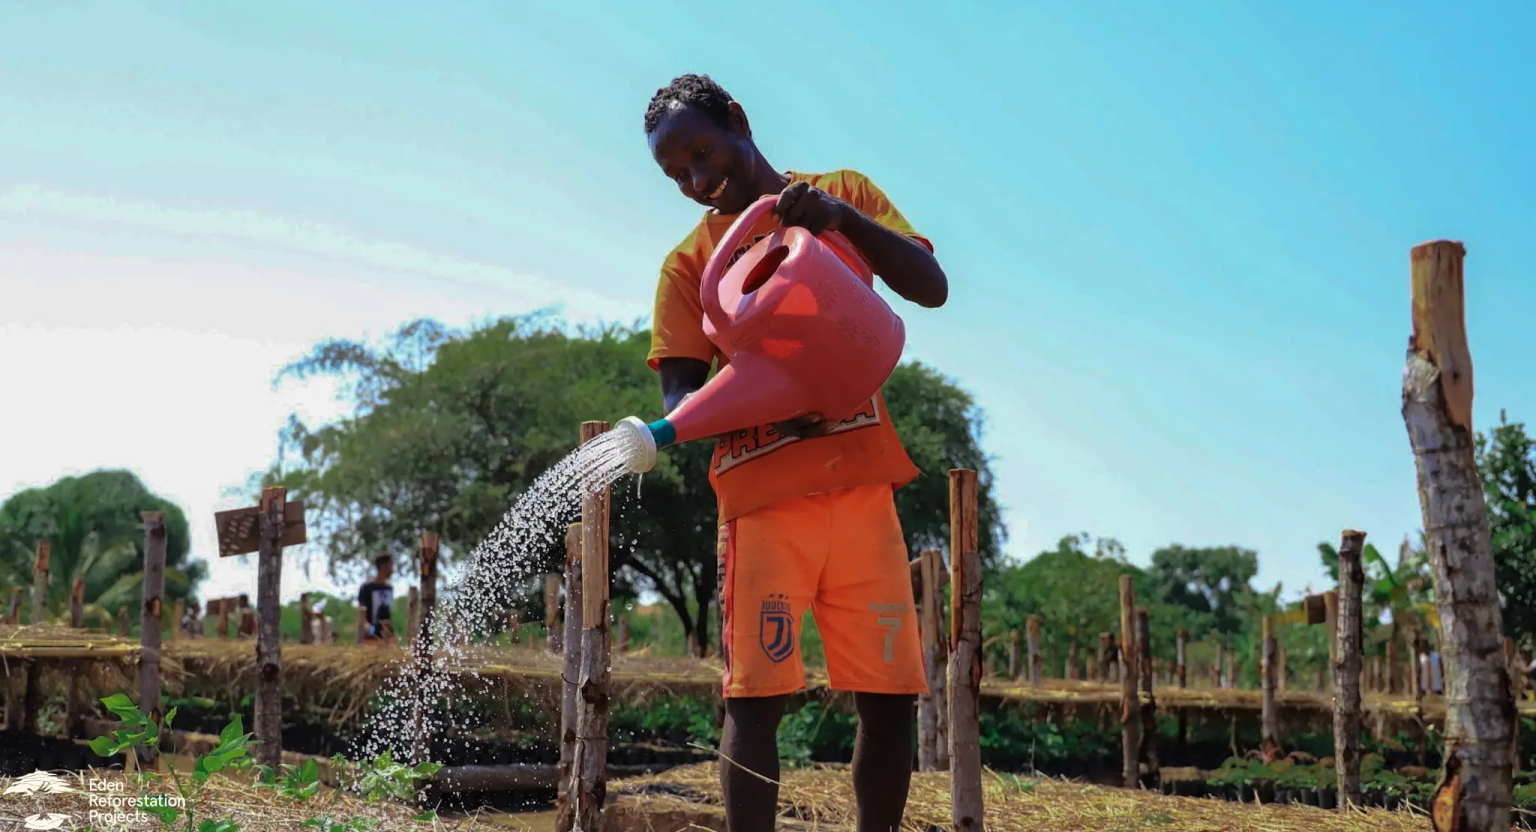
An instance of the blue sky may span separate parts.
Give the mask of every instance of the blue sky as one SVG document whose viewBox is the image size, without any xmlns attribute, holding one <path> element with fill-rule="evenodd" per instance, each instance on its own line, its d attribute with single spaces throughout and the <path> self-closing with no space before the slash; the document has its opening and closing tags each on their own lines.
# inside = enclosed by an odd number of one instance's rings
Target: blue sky
<svg viewBox="0 0 1536 832">
<path fill-rule="evenodd" d="M 0 336 L 13 382 L 39 405 L 0 416 L 0 494 L 101 465 L 128 465 L 193 513 L 196 552 L 212 550 L 211 510 L 233 504 L 224 491 L 267 463 L 285 413 L 334 414 L 326 391 L 271 388 L 274 370 L 321 337 L 376 337 L 416 314 L 462 323 L 560 302 L 573 319 L 645 319 L 660 259 L 699 216 L 648 159 L 640 126 L 647 98 L 679 72 L 710 72 L 744 104 L 769 161 L 801 171 L 853 167 L 871 176 L 935 245 L 953 286 L 943 310 L 905 309 L 912 355 L 951 373 L 983 406 L 1015 557 L 1028 557 L 1075 530 L 1119 538 L 1139 562 L 1158 546 L 1240 544 L 1259 550 L 1263 583 L 1321 584 L 1314 544 L 1356 526 L 1387 550 L 1420 524 L 1411 457 L 1398 409 L 1408 327 L 1408 249 L 1441 236 L 1465 241 L 1477 423 L 1536 417 L 1528 360 L 1536 351 L 1536 287 L 1520 258 L 1536 217 L 1528 41 L 1536 10 L 1525 4 L 1289 3 L 834 4 L 787 3 L 742 8 L 675 3 L 216 4 L 33 2 L 0 7 Z M 216 588 L 247 582 L 246 565 L 216 567 Z"/>
</svg>

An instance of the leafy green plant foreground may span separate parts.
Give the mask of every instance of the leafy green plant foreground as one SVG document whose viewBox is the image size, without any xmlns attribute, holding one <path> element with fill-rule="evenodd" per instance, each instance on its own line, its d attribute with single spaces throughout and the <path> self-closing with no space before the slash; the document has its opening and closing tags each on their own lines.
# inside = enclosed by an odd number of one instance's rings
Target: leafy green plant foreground
<svg viewBox="0 0 1536 832">
<path fill-rule="evenodd" d="M 269 788 L 282 797 L 302 805 L 316 796 L 321 788 L 319 764 L 312 758 L 297 766 L 282 764 L 277 771 L 255 763 L 249 754 L 255 735 L 244 731 L 241 717 L 237 713 L 219 734 L 219 745 L 195 758 L 189 779 L 184 780 L 169 757 L 164 761 L 177 801 L 143 802 L 138 809 L 159 819 L 167 830 L 186 832 L 241 832 L 233 819 L 212 817 L 217 813 L 200 805 L 203 791 L 213 774 L 255 770 L 258 788 Z M 338 754 L 331 760 L 340 781 L 344 772 L 352 775 L 348 784 L 365 802 L 411 801 L 423 784 L 434 776 L 442 765 L 428 761 L 411 766 L 395 762 L 387 750 L 373 760 L 353 763 Z M 91 750 L 104 758 L 160 748 L 163 735 L 175 736 L 172 727 L 178 709 L 172 707 L 165 716 L 163 728 L 143 714 L 127 695 L 119 693 L 102 699 L 102 703 L 124 726 L 89 742 Z M 378 821 L 357 815 L 342 821 L 318 815 L 301 821 L 300 827 L 328 832 L 361 832 L 374 828 Z M 415 815 L 417 822 L 429 823 L 437 819 L 434 812 Z M 159 773 L 141 771 L 141 778 L 159 778 Z"/>
</svg>

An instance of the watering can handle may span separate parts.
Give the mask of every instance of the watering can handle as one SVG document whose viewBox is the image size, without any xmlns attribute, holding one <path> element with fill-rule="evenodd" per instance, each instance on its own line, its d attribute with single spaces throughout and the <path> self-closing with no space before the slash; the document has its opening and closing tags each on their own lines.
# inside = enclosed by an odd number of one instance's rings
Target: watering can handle
<svg viewBox="0 0 1536 832">
<path fill-rule="evenodd" d="M 779 198 L 779 194 L 769 194 L 759 198 L 741 213 L 714 250 L 705 267 L 700 288 L 703 310 L 717 331 L 723 331 L 727 324 L 724 311 L 719 299 L 719 283 L 723 278 L 732 255 L 750 231 L 762 217 L 773 210 Z M 832 247 L 856 271 L 860 270 L 854 265 L 866 263 L 861 254 L 844 236 L 835 232 L 823 232 L 818 239 Z"/>
</svg>

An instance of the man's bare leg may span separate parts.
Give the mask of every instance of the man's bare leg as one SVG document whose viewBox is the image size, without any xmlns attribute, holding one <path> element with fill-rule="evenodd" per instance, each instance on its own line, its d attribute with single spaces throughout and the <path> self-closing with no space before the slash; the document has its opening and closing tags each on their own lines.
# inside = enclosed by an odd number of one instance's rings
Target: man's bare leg
<svg viewBox="0 0 1536 832">
<path fill-rule="evenodd" d="M 733 832 L 770 832 L 774 829 L 778 802 L 780 768 L 776 732 L 785 712 L 788 695 L 756 698 L 730 698 L 725 701 L 725 717 L 722 735 L 722 754 L 735 764 L 724 759 L 720 760 L 722 789 L 728 828 Z"/>
<path fill-rule="evenodd" d="M 908 797 L 913 761 L 913 739 L 916 696 L 862 693 L 855 693 L 855 703 L 859 719 L 853 758 L 853 782 L 858 811 L 857 832 L 892 832 L 899 827 Z"/>
</svg>

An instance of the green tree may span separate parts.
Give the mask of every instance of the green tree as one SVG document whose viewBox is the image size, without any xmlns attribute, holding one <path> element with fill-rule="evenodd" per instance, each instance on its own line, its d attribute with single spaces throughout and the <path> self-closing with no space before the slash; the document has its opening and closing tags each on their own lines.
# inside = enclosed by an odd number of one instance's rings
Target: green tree
<svg viewBox="0 0 1536 832">
<path fill-rule="evenodd" d="M 1499 424 L 1488 434 L 1478 433 L 1476 437 L 1477 464 L 1483 482 L 1499 588 L 1503 604 L 1505 632 L 1527 649 L 1536 648 L 1536 444 L 1527 433 L 1523 423 L 1508 421 L 1507 415 L 1501 410 Z"/>
<path fill-rule="evenodd" d="M 576 446 L 576 425 L 583 420 L 660 417 L 661 398 L 654 373 L 645 364 L 650 332 L 641 328 L 616 326 L 572 330 L 550 316 L 536 313 L 455 331 L 429 320 L 410 322 L 379 346 L 350 341 L 326 341 L 281 372 L 278 379 L 324 376 L 340 380 L 354 412 L 334 423 L 313 427 L 291 417 L 277 462 L 263 480 L 282 483 L 311 507 L 311 536 L 325 548 L 332 573 L 363 570 L 378 551 L 408 559 L 422 530 L 439 533 L 445 566 L 458 564 L 497 527 L 508 507 Z M 709 642 L 708 610 L 717 593 L 716 505 L 707 475 L 711 444 L 697 441 L 665 450 L 652 473 L 615 485 L 610 552 L 616 602 L 648 589 L 664 599 L 701 646 Z M 897 369 L 887 387 L 887 404 L 924 475 L 897 496 L 904 529 L 915 547 L 948 541 L 947 468 L 978 468 L 983 554 L 993 561 L 1004 537 L 991 491 L 991 474 L 980 448 L 979 415 L 970 396 L 930 368 L 909 363 Z M 531 548 L 497 567 L 516 587 L 505 600 L 532 615 L 541 615 L 543 600 L 533 576 L 562 562 L 562 525 L 577 518 L 574 506 L 538 506 L 539 522 L 523 519 L 519 544 Z M 474 591 L 501 591 L 485 584 Z"/>
<path fill-rule="evenodd" d="M 76 578 L 83 579 L 87 617 L 112 619 L 121 607 L 136 608 L 142 595 L 143 533 L 141 511 L 164 511 L 167 534 L 166 597 L 171 601 L 189 599 L 206 573 L 206 563 L 189 558 L 189 530 L 184 511 L 172 502 L 151 492 L 133 473 L 123 470 L 100 470 L 85 475 L 65 477 L 47 486 L 17 492 L 0 505 L 0 568 L 9 574 L 0 579 L 30 588 L 36 543 L 44 539 L 50 542 L 50 575 L 47 605 L 49 618 L 67 620 L 71 587 Z"/>
<path fill-rule="evenodd" d="M 1154 551 L 1150 570 L 1156 592 L 1165 602 L 1183 607 L 1195 614 L 1196 620 L 1191 622 L 1191 631 L 1215 630 L 1224 633 L 1237 633 L 1250 615 L 1254 592 L 1250 585 L 1258 570 L 1258 557 L 1255 551 L 1235 546 L 1189 548 L 1176 544 Z"/>
</svg>

